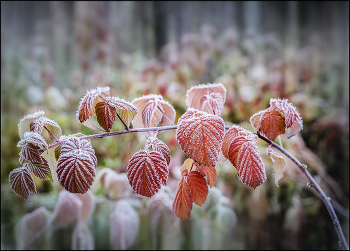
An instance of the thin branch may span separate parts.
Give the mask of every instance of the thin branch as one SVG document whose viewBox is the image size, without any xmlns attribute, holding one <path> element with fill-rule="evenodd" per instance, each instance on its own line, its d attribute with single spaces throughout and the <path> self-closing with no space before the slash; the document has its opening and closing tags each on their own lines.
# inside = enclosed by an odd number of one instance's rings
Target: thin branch
<svg viewBox="0 0 350 251">
<path fill-rule="evenodd" d="M 116 113 L 119 119 L 123 124 L 126 130 L 129 131 L 130 129 L 129 128 L 124 121 L 119 115 L 118 112 Z"/>
<path fill-rule="evenodd" d="M 161 111 L 163 115 L 167 120 L 170 124 L 171 125 L 173 126 L 174 125 L 164 112 L 157 104 L 157 108 Z"/>
<path fill-rule="evenodd" d="M 46 126 L 43 127 L 48 131 L 48 133 L 56 140 L 54 141 L 59 142 L 59 139 L 56 138 Z"/>
<path fill-rule="evenodd" d="M 339 242 L 344 250 L 348 250 L 349 248 L 342 230 L 339 221 L 332 205 L 330 201 L 330 198 L 326 196 L 322 189 L 320 187 L 315 181 L 308 171 L 306 170 L 305 165 L 301 164 L 298 160 L 283 148 L 270 140 L 266 138 L 258 133 L 256 135 L 261 139 L 270 144 L 281 152 L 293 161 L 299 168 L 302 171 L 309 181 L 311 186 L 312 187 L 319 193 L 332 219 L 335 228 L 337 233 L 340 240 L 340 242 Z"/>
</svg>

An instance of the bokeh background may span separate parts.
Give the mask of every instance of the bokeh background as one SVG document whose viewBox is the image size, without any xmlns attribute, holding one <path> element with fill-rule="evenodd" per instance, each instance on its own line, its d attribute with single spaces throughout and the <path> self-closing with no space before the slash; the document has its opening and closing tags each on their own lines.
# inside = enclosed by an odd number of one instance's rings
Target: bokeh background
<svg viewBox="0 0 350 251">
<path fill-rule="evenodd" d="M 80 100 L 87 90 L 99 86 L 110 86 L 113 95 L 129 100 L 151 93 L 160 94 L 173 105 L 177 113 L 175 122 L 186 110 L 186 91 L 193 85 L 205 83 L 221 83 L 228 89 L 223 115 L 226 125 L 239 124 L 245 128 L 254 131 L 248 120 L 254 113 L 268 107 L 270 98 L 288 98 L 299 110 L 304 122 L 304 130 L 289 140 L 282 134 L 283 146 L 302 162 L 331 199 L 345 235 L 349 239 L 349 2 L 343 2 L 88 2 L 11 2 L 1 1 L 1 249 L 68 249 L 72 248 L 111 249 L 119 248 L 148 249 L 341 249 L 333 224 L 325 206 L 296 166 L 289 161 L 284 178 L 275 185 L 271 160 L 267 156 L 265 143 L 259 141 L 259 149 L 266 167 L 267 181 L 254 190 L 238 181 L 236 169 L 228 162 L 217 166 L 218 178 L 203 207 L 194 206 L 190 222 L 177 219 L 170 210 L 180 176 L 180 168 L 186 157 L 179 147 L 172 131 L 161 134 L 159 138 L 168 144 L 171 154 L 169 185 L 153 198 L 139 198 L 133 194 L 124 178 L 128 161 L 135 152 L 143 147 L 146 139 L 143 135 L 131 134 L 91 140 L 98 159 L 97 170 L 101 177 L 91 191 L 93 211 L 84 228 L 78 228 L 79 221 L 49 226 L 31 245 L 27 243 L 57 212 L 58 195 L 62 188 L 58 182 L 44 181 L 35 178 L 38 194 L 30 197 L 30 202 L 23 200 L 10 189 L 8 181 L 9 173 L 19 166 L 18 123 L 24 115 L 43 109 L 47 117 L 57 122 L 65 135 L 81 132 L 86 135 L 96 133 L 76 121 L 75 114 Z M 40 207 L 40 221 L 27 215 Z M 123 130 L 122 124 L 116 122 L 111 130 Z M 114 177 L 106 181 L 106 172 Z"/>
</svg>

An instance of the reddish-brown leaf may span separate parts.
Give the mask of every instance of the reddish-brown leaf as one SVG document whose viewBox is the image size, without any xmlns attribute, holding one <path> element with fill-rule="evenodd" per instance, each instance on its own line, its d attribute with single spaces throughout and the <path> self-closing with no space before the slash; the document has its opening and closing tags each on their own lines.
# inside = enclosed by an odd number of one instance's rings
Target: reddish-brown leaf
<svg viewBox="0 0 350 251">
<path fill-rule="evenodd" d="M 228 154 L 228 158 L 233 165 L 237 168 L 238 168 L 238 160 L 239 152 L 242 146 L 247 140 L 246 138 L 242 136 L 237 136 L 239 137 L 234 138 L 231 143 L 229 149 Z"/>
<path fill-rule="evenodd" d="M 208 186 L 205 179 L 202 174 L 198 171 L 190 171 L 186 177 L 183 177 L 188 180 L 186 181 L 190 188 L 191 194 L 191 195 L 193 202 L 199 206 L 202 206 L 207 197 L 209 190 L 208 191 Z"/>
<path fill-rule="evenodd" d="M 285 132 L 285 123 L 284 112 L 280 109 L 276 107 L 274 108 L 270 108 L 265 111 L 265 112 L 261 114 L 260 124 L 261 124 L 259 131 L 268 137 L 272 141 L 276 139 L 277 137 Z"/>
<path fill-rule="evenodd" d="M 216 169 L 215 166 L 208 166 L 200 165 L 196 163 L 196 166 L 200 173 L 207 178 L 208 185 L 211 187 L 213 187 L 214 186 L 217 175 Z"/>
<path fill-rule="evenodd" d="M 79 137 L 72 135 L 70 135 L 64 139 L 65 141 L 62 145 L 61 143 L 60 155 L 63 155 L 67 153 L 76 153 L 83 152 L 86 154 L 88 154 L 94 163 L 95 167 L 97 164 L 97 159 L 95 155 L 95 152 L 91 145 L 91 144 L 88 140 L 80 139 Z"/>
<path fill-rule="evenodd" d="M 60 184 L 68 191 L 72 193 L 86 193 L 92 184 L 94 180 L 95 176 L 95 168 L 96 166 L 93 159 L 91 158 L 91 154 L 85 152 L 85 151 L 80 150 L 69 152 L 61 155 L 57 163 L 57 174 Z"/>
<path fill-rule="evenodd" d="M 96 89 L 92 89 L 87 92 L 84 96 L 80 102 L 77 113 L 77 120 L 82 123 L 87 120 L 94 114 L 95 114 L 95 106 L 97 102 L 101 101 L 103 101 L 97 97 L 100 95 L 104 97 L 110 96 L 109 95 L 109 91 L 110 91 L 109 87 L 97 87 Z"/>
<path fill-rule="evenodd" d="M 36 146 L 31 143 L 26 143 L 22 148 L 21 153 L 24 159 L 25 159 L 31 162 L 42 163 L 46 162 L 45 161 L 45 160 L 40 154 Z"/>
<path fill-rule="evenodd" d="M 23 198 L 29 201 L 29 194 L 32 193 L 37 194 L 36 190 L 35 185 L 33 178 L 30 173 L 29 170 L 24 167 L 20 167 L 11 171 L 9 175 L 9 184 L 12 190 L 17 194 Z"/>
<path fill-rule="evenodd" d="M 220 150 L 223 141 L 224 131 L 224 122 L 220 117 L 203 112 L 190 108 L 188 108 L 187 112 L 179 119 L 179 123 L 176 132 L 176 138 L 181 148 L 189 157 L 198 162 L 207 166 L 215 165 L 217 164 Z"/>
<path fill-rule="evenodd" d="M 149 137 L 146 142 L 145 147 L 145 149 L 152 147 L 152 150 L 157 151 L 163 154 L 163 155 L 167 162 L 167 165 L 169 165 L 170 161 L 170 156 L 171 158 L 169 147 L 163 142 L 157 138 L 155 137 Z"/>
<path fill-rule="evenodd" d="M 233 126 L 225 133 L 222 146 L 222 152 L 224 156 L 228 159 L 229 157 L 229 151 L 230 145 L 233 139 L 241 135 L 239 134 L 242 130 L 243 129 L 239 126 Z"/>
<path fill-rule="evenodd" d="M 127 176 L 129 180 L 129 183 L 136 193 L 149 197 L 153 196 L 160 189 L 161 185 L 166 185 L 167 180 L 169 171 L 167 167 L 167 163 L 162 153 L 155 151 L 151 151 L 149 152 L 142 150 L 133 155 L 128 164 L 127 169 Z"/>
<path fill-rule="evenodd" d="M 110 103 L 103 101 L 99 102 L 98 102 L 95 107 L 97 119 L 97 121 L 102 128 L 107 132 L 109 132 L 113 125 L 114 120 L 115 122 L 117 111 L 116 113 L 116 108 L 113 107 L 108 104 Z"/>
<path fill-rule="evenodd" d="M 251 186 L 255 189 L 259 185 L 263 183 L 266 179 L 265 168 L 263 163 L 259 152 L 257 148 L 257 143 L 252 141 L 248 140 L 242 146 L 239 152 L 238 163 L 237 167 L 238 175 L 241 181 L 245 184 Z"/>
<path fill-rule="evenodd" d="M 291 130 L 287 137 L 288 138 L 289 138 L 297 134 L 303 127 L 302 122 L 303 122 L 298 111 L 297 110 L 288 100 L 289 99 L 270 99 L 270 107 L 276 107 L 280 109 L 284 112 L 285 118 L 285 124 L 287 128 L 291 128 Z"/>
<path fill-rule="evenodd" d="M 40 163 L 28 162 L 23 164 L 23 167 L 25 167 L 34 175 L 39 178 L 43 180 L 52 180 L 52 177 L 50 168 L 47 161 L 43 158 L 44 163 Z"/>
<path fill-rule="evenodd" d="M 185 177 L 182 177 L 178 185 L 178 187 L 175 198 L 173 202 L 173 206 L 172 207 L 174 214 L 178 217 L 182 219 L 190 220 L 190 213 L 192 209 L 192 204 L 193 202 L 191 194 L 190 187 L 185 179 L 186 175 Z"/>
</svg>

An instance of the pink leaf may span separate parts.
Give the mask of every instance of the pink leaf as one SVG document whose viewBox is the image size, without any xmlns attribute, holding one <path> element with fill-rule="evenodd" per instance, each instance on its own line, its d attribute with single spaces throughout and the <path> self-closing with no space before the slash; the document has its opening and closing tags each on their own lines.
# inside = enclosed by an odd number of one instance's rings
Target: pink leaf
<svg viewBox="0 0 350 251">
<path fill-rule="evenodd" d="M 90 191 L 85 192 L 87 193 L 81 194 L 76 194 L 77 197 L 81 200 L 82 204 L 81 211 L 78 217 L 79 220 L 82 221 L 87 221 L 90 219 L 95 207 L 95 199 L 93 193 Z"/>
<path fill-rule="evenodd" d="M 57 203 L 56 204 L 52 217 L 52 224 L 57 227 L 63 227 L 76 220 L 77 220 L 80 214 L 82 206 L 82 202 L 76 196 L 76 195 L 70 193 L 64 190 L 62 190 L 59 194 Z"/>
<path fill-rule="evenodd" d="M 224 102 L 221 95 L 217 93 L 212 93 L 208 95 L 205 95 L 201 100 L 202 107 L 201 110 L 206 112 L 212 114 L 220 116 L 224 107 Z"/>
</svg>

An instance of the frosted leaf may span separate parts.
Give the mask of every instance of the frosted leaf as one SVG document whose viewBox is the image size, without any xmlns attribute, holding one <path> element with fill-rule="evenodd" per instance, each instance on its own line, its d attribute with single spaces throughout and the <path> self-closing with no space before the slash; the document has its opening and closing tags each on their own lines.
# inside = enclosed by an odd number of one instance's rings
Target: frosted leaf
<svg viewBox="0 0 350 251">
<path fill-rule="evenodd" d="M 99 124 L 106 132 L 110 132 L 110 128 L 111 129 L 116 118 L 116 114 L 117 114 L 116 108 L 112 107 L 109 103 L 105 101 L 100 101 L 102 102 L 98 102 L 95 107 L 97 119 L 97 121 Z"/>
<path fill-rule="evenodd" d="M 201 100 L 202 107 L 201 110 L 208 113 L 220 116 L 224 107 L 224 102 L 221 95 L 217 93 L 212 93 L 209 95 L 205 95 Z"/>
<path fill-rule="evenodd" d="M 140 150 L 132 156 L 127 167 L 127 176 L 129 180 L 129 183 L 136 193 L 149 197 L 153 196 L 161 187 L 161 185 L 166 185 L 168 177 L 169 170 L 168 169 L 166 160 L 161 152 L 153 151 L 147 152 L 143 150 Z"/>
<path fill-rule="evenodd" d="M 64 190 L 62 190 L 59 194 L 57 203 L 56 203 L 51 220 L 52 224 L 58 228 L 63 227 L 71 223 L 72 222 L 77 220 L 80 214 L 83 203 L 76 196 L 76 195 L 70 193 Z"/>
<path fill-rule="evenodd" d="M 11 189 L 17 194 L 21 197 L 29 201 L 29 197 L 30 193 L 32 193 L 37 194 L 35 185 L 34 180 L 29 171 L 29 170 L 24 167 L 20 167 L 11 171 L 9 175 L 9 184 Z"/>
<path fill-rule="evenodd" d="M 43 152 L 41 156 L 46 160 L 48 164 L 51 171 L 52 179 L 54 180 L 58 180 L 56 171 L 57 167 L 57 162 L 59 155 L 58 155 L 57 159 L 55 155 L 56 151 L 57 153 L 57 149 L 61 148 L 61 145 L 63 144 L 61 144 L 47 150 Z"/>
<path fill-rule="evenodd" d="M 295 106 L 286 99 L 275 99 L 271 98 L 270 101 L 270 106 L 272 107 L 276 107 L 280 109 L 284 112 L 285 116 L 285 123 L 287 128 L 291 128 L 291 130 L 287 137 L 288 138 L 290 138 L 298 133 L 303 127 L 302 122 L 303 122 L 301 117 Z"/>
<path fill-rule="evenodd" d="M 272 141 L 276 139 L 277 137 L 285 132 L 285 123 L 284 112 L 280 109 L 276 107 L 265 110 L 265 112 L 261 114 L 260 124 L 261 124 L 259 131 L 268 137 Z"/>
<path fill-rule="evenodd" d="M 61 155 L 63 155 L 67 153 L 77 153 L 81 152 L 85 154 L 89 155 L 94 164 L 94 166 L 97 166 L 97 160 L 94 149 L 93 149 L 91 144 L 88 140 L 82 139 L 73 135 L 69 135 L 68 137 L 64 138 L 65 142 L 61 144 L 60 156 Z"/>
<path fill-rule="evenodd" d="M 197 163 L 195 163 L 196 166 L 198 170 L 202 175 L 206 177 L 207 181 L 209 186 L 212 187 L 214 186 L 217 175 L 216 169 L 215 166 L 210 166 L 200 165 Z"/>
<path fill-rule="evenodd" d="M 263 111 L 260 111 L 256 113 L 252 116 L 251 115 L 250 122 L 252 126 L 253 126 L 256 131 L 259 131 L 261 124 L 260 122 L 261 116 L 266 110 L 261 110 Z"/>
<path fill-rule="evenodd" d="M 85 153 L 87 152 L 80 150 L 75 151 L 77 152 L 71 152 L 61 155 L 57 163 L 57 176 L 60 183 L 66 190 L 72 193 L 86 193 L 92 184 L 94 180 L 95 176 L 95 168 L 96 166 L 93 159 L 91 158 L 91 154 Z"/>
<path fill-rule="evenodd" d="M 266 179 L 265 168 L 261 158 L 260 153 L 257 148 L 257 145 L 250 141 L 243 144 L 239 152 L 238 163 L 237 169 L 239 178 L 244 184 L 251 186 L 255 189 L 259 185 L 265 182 Z"/>
<path fill-rule="evenodd" d="M 61 137 L 62 133 L 61 129 L 57 123 L 52 120 L 51 120 L 44 116 L 42 116 L 32 121 L 30 125 L 30 131 L 40 134 L 44 136 L 44 138 L 47 138 L 47 144 L 51 144 L 55 142 L 55 140 L 47 131 L 47 130 L 43 128 L 45 127 L 58 139 Z"/>
<path fill-rule="evenodd" d="M 225 133 L 222 146 L 222 151 L 223 155 L 227 158 L 229 158 L 228 151 L 229 153 L 229 148 L 233 139 L 239 136 L 241 136 L 240 133 L 243 129 L 242 127 L 235 125 L 234 125 Z"/>
<path fill-rule="evenodd" d="M 16 249 L 33 249 L 32 245 L 31 244 L 28 248 L 27 244 L 39 231 L 47 225 L 50 214 L 50 212 L 43 206 L 36 209 L 30 213 L 28 213 L 22 217 L 20 221 L 16 224 L 15 230 L 16 236 Z"/>
<path fill-rule="evenodd" d="M 132 104 L 124 100 L 117 97 L 111 97 L 108 104 L 116 108 L 118 113 L 128 127 L 133 119 L 136 115 L 138 111 L 138 109 Z"/>
<path fill-rule="evenodd" d="M 192 205 L 193 201 L 191 195 L 190 187 L 184 177 L 183 176 L 179 182 L 175 198 L 173 202 L 172 209 L 175 215 L 180 218 L 183 219 L 190 220 L 190 213 L 192 209 Z M 187 169 L 185 171 L 187 174 Z"/>
<path fill-rule="evenodd" d="M 134 99 L 132 103 L 138 110 L 138 112 L 132 121 L 133 127 L 135 128 L 154 127 L 159 123 L 163 126 L 171 125 L 175 121 L 175 117 L 176 113 L 174 109 L 168 102 L 164 101 L 161 95 L 150 94 L 148 95 Z M 144 135 L 149 136 L 154 135 L 154 132 L 143 132 Z M 164 114 L 166 115 L 168 119 L 165 118 Z M 144 112 L 145 107 L 146 111 Z M 170 121 L 169 123 L 168 118 Z"/>
<path fill-rule="evenodd" d="M 176 131 L 176 138 L 181 148 L 189 157 L 198 162 L 207 166 L 216 165 L 218 161 L 219 152 L 222 145 L 224 134 L 224 122 L 220 117 L 203 112 L 194 109 L 188 108 L 187 112 L 179 119 L 178 127 Z"/>
<path fill-rule="evenodd" d="M 213 93 L 220 95 L 222 99 L 222 104 L 224 104 L 226 99 L 226 89 L 220 82 L 219 84 L 213 83 L 215 84 L 211 84 L 203 85 L 205 84 L 197 85 L 192 87 L 187 91 L 186 98 L 186 104 L 189 108 L 193 108 L 199 110 L 201 110 L 203 106 L 203 102 L 206 101 L 202 99 L 205 95 L 209 95 L 209 96 Z"/>
<path fill-rule="evenodd" d="M 40 134 L 33 132 L 25 132 L 24 135 L 24 139 L 20 140 L 18 144 L 17 143 L 17 147 L 21 147 L 25 146 L 26 143 L 31 143 L 37 146 L 48 149 L 48 146 L 45 140 Z"/>
<path fill-rule="evenodd" d="M 76 194 L 77 197 L 81 200 L 82 204 L 81 212 L 80 213 L 78 217 L 79 221 L 88 221 L 93 213 L 95 206 L 95 198 L 92 192 L 90 191 L 88 191 L 84 194 Z"/>
<path fill-rule="evenodd" d="M 139 217 L 136 211 L 126 200 L 121 200 L 116 203 L 116 207 L 110 215 L 110 242 L 111 246 L 115 249 L 120 249 L 124 250 L 130 248 L 134 243 L 138 235 L 139 227 Z"/>
<path fill-rule="evenodd" d="M 40 163 L 28 162 L 23 164 L 23 167 L 27 168 L 32 174 L 39 178 L 43 180 L 51 180 L 52 182 L 51 172 L 50 168 L 46 160 L 44 158 L 44 163 Z"/>
<path fill-rule="evenodd" d="M 36 146 L 31 143 L 26 143 L 22 148 L 21 153 L 24 159 L 29 161 L 32 162 L 40 163 L 44 164 L 45 163 L 45 159 L 41 156 Z"/>
<path fill-rule="evenodd" d="M 75 226 L 72 236 L 71 249 L 74 250 L 94 250 L 94 238 L 90 230 L 87 222 L 83 221 L 78 221 Z"/>
<path fill-rule="evenodd" d="M 95 113 L 95 104 L 99 102 L 104 100 L 102 99 L 109 96 L 110 88 L 108 87 L 97 87 L 96 89 L 92 89 L 87 92 L 84 96 L 80 102 L 76 115 L 78 122 L 82 123 L 92 117 Z M 102 96 L 104 98 L 102 98 L 98 96 Z"/>
<path fill-rule="evenodd" d="M 247 142 L 247 139 L 243 136 L 237 136 L 239 137 L 234 138 L 231 143 L 229 149 L 228 154 L 228 158 L 233 165 L 237 168 L 238 166 L 238 160 L 239 152 L 243 144 Z"/>
<path fill-rule="evenodd" d="M 18 123 L 18 128 L 20 139 L 24 139 L 24 133 L 27 132 L 31 131 L 30 128 L 30 124 L 36 119 L 45 115 L 45 112 L 41 110 L 42 111 L 35 112 L 35 113 L 24 116 L 20 121 L 19 125 Z"/>
<path fill-rule="evenodd" d="M 164 112 L 163 109 L 159 104 L 158 100 L 152 101 L 154 100 L 152 100 L 147 103 L 142 112 L 142 121 L 144 126 L 147 127 L 154 127 L 161 121 Z"/>
<path fill-rule="evenodd" d="M 287 164 L 285 158 L 278 154 L 275 150 L 270 147 L 269 147 L 265 150 L 267 150 L 268 154 L 271 158 L 273 163 L 274 174 L 275 178 L 275 182 L 276 186 L 278 186 L 278 182 L 282 177 L 283 179 L 284 174 Z"/>
<path fill-rule="evenodd" d="M 152 150 L 157 151 L 163 154 L 163 155 L 167 162 L 167 165 L 169 165 L 170 161 L 170 156 L 171 158 L 169 147 L 163 142 L 157 138 L 155 137 L 149 137 L 146 142 L 145 147 L 145 149 L 152 147 Z"/>
<path fill-rule="evenodd" d="M 193 202 L 199 206 L 202 206 L 208 194 L 208 187 L 204 177 L 203 176 L 199 171 L 190 171 L 186 177 L 188 185 L 189 185 Z"/>
</svg>

